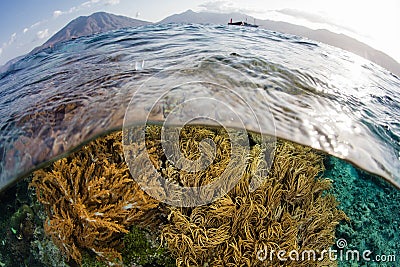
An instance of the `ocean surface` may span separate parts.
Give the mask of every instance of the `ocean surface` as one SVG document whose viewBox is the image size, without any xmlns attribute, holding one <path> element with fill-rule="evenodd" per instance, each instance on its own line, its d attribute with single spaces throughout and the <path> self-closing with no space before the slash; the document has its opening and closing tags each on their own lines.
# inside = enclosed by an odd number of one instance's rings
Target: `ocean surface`
<svg viewBox="0 0 400 267">
<path fill-rule="evenodd" d="M 125 112 L 134 93 L 141 88 L 140 103 L 152 104 L 154 92 L 161 93 L 159 86 L 179 84 L 176 74 L 195 81 L 204 80 L 213 85 L 220 85 L 222 81 L 230 81 L 221 87 L 240 87 L 240 96 L 259 118 L 269 118 L 271 113 L 274 120 L 248 121 L 245 127 L 309 146 L 347 160 L 360 168 L 384 178 L 400 187 L 400 79 L 379 66 L 355 55 L 330 46 L 290 35 L 252 28 L 204 25 L 171 25 L 153 25 L 136 28 L 119 30 L 71 40 L 22 59 L 0 74 L 0 190 L 49 161 L 62 156 L 86 141 L 108 131 L 122 127 Z M 221 93 L 220 100 L 230 103 L 239 114 L 243 108 L 243 103 L 235 102 L 230 95 Z M 146 81 L 157 76 L 157 83 L 146 87 Z M 141 122 L 146 119 L 139 112 L 136 119 Z"/>
<path fill-rule="evenodd" d="M 0 74 L 0 189 L 1 193 L 0 210 L 0 235 L 4 237 L 0 245 L 0 266 L 25 266 L 40 261 L 40 266 L 65 266 L 54 262 L 61 259 L 49 253 L 39 235 L 32 240 L 20 234 L 34 220 L 23 214 L 34 214 L 35 204 L 30 199 L 29 179 L 19 179 L 52 161 L 64 156 L 88 140 L 130 124 L 190 121 L 191 117 L 206 117 L 212 113 L 217 124 L 227 127 L 240 127 L 240 122 L 249 130 L 297 142 L 331 154 L 323 159 L 326 170 L 322 175 L 333 180 L 331 191 L 350 220 L 337 226 L 335 250 L 372 251 L 373 261 L 357 261 L 337 258 L 340 266 L 398 266 L 400 243 L 399 229 L 400 171 L 400 79 L 379 66 L 343 50 L 295 36 L 260 29 L 209 25 L 184 25 L 168 24 L 119 30 L 71 40 L 22 59 Z M 213 120 L 197 120 L 193 123 L 213 124 Z M 376 256 L 385 257 L 390 260 L 378 262 Z M 43 225 L 41 221 L 35 223 L 36 229 Z M 53 263 L 44 263 L 43 255 Z M 19 180 L 14 187 L 6 187 Z"/>
</svg>

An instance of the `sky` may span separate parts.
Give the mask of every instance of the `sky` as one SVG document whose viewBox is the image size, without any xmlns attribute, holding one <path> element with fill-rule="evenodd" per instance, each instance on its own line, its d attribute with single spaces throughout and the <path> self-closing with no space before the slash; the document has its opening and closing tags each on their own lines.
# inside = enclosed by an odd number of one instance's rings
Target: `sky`
<svg viewBox="0 0 400 267">
<path fill-rule="evenodd" d="M 388 54 L 400 63 L 400 0 L 301 0 L 235 0 L 231 1 L 219 0 L 212 1 L 208 0 L 81 0 L 56 1 L 52 0 L 24 0 L 17 1 L 5 0 L 0 2 L 0 65 L 4 64 L 11 59 L 29 52 L 35 47 L 41 45 L 55 33 L 76 17 L 83 15 L 89 15 L 98 11 L 104 11 L 116 14 L 153 22 L 157 22 L 170 15 L 183 12 L 187 10 L 215 12 L 241 12 L 257 18 L 284 21 L 314 29 L 326 29 L 338 33 L 344 33 Z"/>
</svg>

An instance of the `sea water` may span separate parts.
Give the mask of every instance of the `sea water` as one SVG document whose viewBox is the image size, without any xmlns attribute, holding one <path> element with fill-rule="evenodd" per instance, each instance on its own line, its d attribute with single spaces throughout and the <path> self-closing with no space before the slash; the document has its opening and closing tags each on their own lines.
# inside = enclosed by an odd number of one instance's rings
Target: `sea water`
<svg viewBox="0 0 400 267">
<path fill-rule="evenodd" d="M 400 79 L 379 66 L 355 55 L 327 45 L 295 36 L 266 30 L 220 25 L 185 25 L 167 24 L 124 29 L 71 40 L 25 57 L 0 74 L 0 187 L 5 193 L 9 185 L 50 161 L 65 155 L 84 142 L 108 131 L 122 127 L 125 114 L 133 95 L 140 90 L 142 103 L 152 104 L 155 94 L 162 94 L 161 87 L 145 85 L 155 76 L 158 84 L 183 85 L 172 78 L 177 72 L 196 82 L 202 79 L 216 86 L 228 80 L 230 84 L 224 86 L 241 87 L 240 96 L 258 117 L 267 114 L 274 119 L 260 125 L 251 120 L 245 126 L 251 130 L 258 130 L 326 152 L 324 176 L 334 180 L 333 192 L 351 221 L 338 227 L 337 238 L 347 241 L 345 248 L 361 251 L 371 250 L 374 255 L 397 255 L 400 247 L 400 211 L 398 207 L 400 178 Z M 229 95 L 219 94 L 219 101 L 230 103 L 237 113 L 245 113 L 246 109 Z M 183 97 L 185 86 L 178 91 Z M 254 97 L 262 90 L 262 97 Z M 146 119 L 138 115 L 139 122 Z M 341 259 L 345 267 L 347 259 Z M 387 266 L 396 266 L 390 261 Z"/>
</svg>

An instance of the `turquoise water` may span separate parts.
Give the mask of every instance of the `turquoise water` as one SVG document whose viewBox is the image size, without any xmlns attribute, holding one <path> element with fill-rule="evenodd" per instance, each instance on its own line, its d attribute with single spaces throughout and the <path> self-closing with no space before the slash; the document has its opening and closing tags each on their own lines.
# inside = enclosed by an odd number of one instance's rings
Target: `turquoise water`
<svg viewBox="0 0 400 267">
<path fill-rule="evenodd" d="M 257 29 L 221 26 L 187 25 L 153 25 L 121 30 L 75 39 L 22 59 L 0 75 L 0 187 L 3 191 L 2 201 L 3 219 L 12 216 L 25 204 L 32 205 L 24 186 L 6 187 L 47 162 L 68 153 L 83 142 L 110 130 L 122 127 L 125 111 L 133 94 L 150 78 L 166 70 L 197 81 L 206 77 L 208 82 L 219 84 L 229 81 L 228 86 L 241 88 L 240 93 L 258 116 L 271 112 L 274 118 L 273 129 L 267 121 L 256 122 L 249 120 L 247 126 L 252 130 L 259 128 L 265 132 L 327 152 L 325 176 L 334 180 L 332 191 L 340 202 L 340 206 L 350 218 L 350 222 L 344 222 L 337 228 L 337 238 L 346 239 L 347 245 L 344 249 L 371 250 L 372 255 L 396 255 L 397 262 L 375 262 L 340 260 L 342 266 L 396 266 L 400 259 L 400 227 L 399 190 L 390 183 L 400 186 L 400 79 L 379 66 L 345 51 L 294 36 Z M 142 101 L 152 103 L 154 94 L 161 92 L 161 87 L 142 87 Z M 179 83 L 174 76 L 158 75 L 158 82 L 172 85 Z M 231 104 L 239 114 L 244 107 L 222 93 L 220 99 Z M 2 245 L 1 263 L 11 248 L 6 241 Z M 15 238 L 6 226 L 7 238 Z M 23 245 L 32 241 L 23 239 Z M 146 119 L 138 115 L 137 121 Z M 31 253 L 29 248 L 25 255 Z"/>
<path fill-rule="evenodd" d="M 333 187 L 331 191 L 339 202 L 339 206 L 350 218 L 350 222 L 344 222 L 336 229 L 336 240 L 342 239 L 346 240 L 347 244 L 342 250 L 344 252 L 351 250 L 360 252 L 360 260 L 354 260 L 349 256 L 344 256 L 339 262 L 339 266 L 398 266 L 400 259 L 400 209 L 398 205 L 400 198 L 400 191 L 395 187 L 376 176 L 371 175 L 363 171 L 340 159 L 330 156 L 324 162 L 326 169 L 324 176 L 333 179 Z M 368 257 L 369 261 L 362 259 L 362 252 L 369 250 L 372 254 Z"/>
</svg>

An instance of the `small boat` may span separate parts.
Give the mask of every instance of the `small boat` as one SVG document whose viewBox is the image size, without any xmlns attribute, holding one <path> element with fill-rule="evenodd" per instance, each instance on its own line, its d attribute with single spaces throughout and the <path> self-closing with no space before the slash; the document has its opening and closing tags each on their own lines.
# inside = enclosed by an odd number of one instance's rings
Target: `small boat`
<svg viewBox="0 0 400 267">
<path fill-rule="evenodd" d="M 228 22 L 228 25 L 231 25 L 242 26 L 249 27 L 253 27 L 257 28 L 259 26 L 255 24 L 256 23 L 252 24 L 246 22 L 248 21 L 244 22 L 244 21 L 233 22 L 231 17 L 229 24 Z"/>
</svg>

